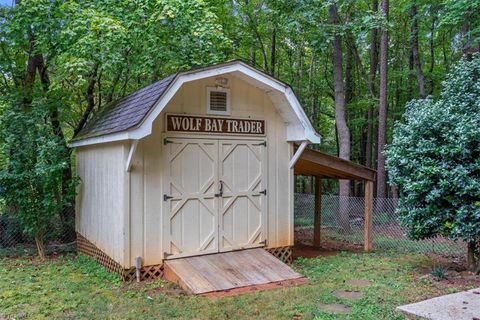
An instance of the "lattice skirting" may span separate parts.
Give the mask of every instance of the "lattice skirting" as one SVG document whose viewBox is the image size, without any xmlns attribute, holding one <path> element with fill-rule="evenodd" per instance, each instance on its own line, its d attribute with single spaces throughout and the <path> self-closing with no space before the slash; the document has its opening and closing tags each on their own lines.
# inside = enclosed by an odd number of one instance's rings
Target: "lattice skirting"
<svg viewBox="0 0 480 320">
<path fill-rule="evenodd" d="M 287 246 L 283 247 L 267 248 L 266 250 L 273 255 L 282 261 L 286 263 L 291 263 L 293 259 L 292 258 L 292 249 L 290 246 Z"/>
<path fill-rule="evenodd" d="M 82 253 L 88 256 L 95 258 L 96 261 L 110 271 L 119 274 L 123 281 L 132 281 L 136 279 L 136 268 L 125 269 L 117 262 L 115 261 L 80 234 L 77 233 L 77 250 Z M 160 278 L 163 276 L 163 264 L 158 265 L 146 266 L 141 268 L 140 273 L 140 281 Z"/>
</svg>

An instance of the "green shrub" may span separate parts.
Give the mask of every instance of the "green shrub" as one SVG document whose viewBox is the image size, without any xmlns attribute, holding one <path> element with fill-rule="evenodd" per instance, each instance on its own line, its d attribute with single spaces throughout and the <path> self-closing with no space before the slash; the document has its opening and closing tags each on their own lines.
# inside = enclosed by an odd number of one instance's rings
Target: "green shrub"
<svg viewBox="0 0 480 320">
<path fill-rule="evenodd" d="M 387 166 L 391 183 L 400 186 L 401 194 L 398 210 L 403 225 L 407 227 L 410 238 L 421 239 L 443 236 L 453 240 L 461 239 L 469 243 L 469 252 L 470 268 L 480 271 L 480 88 L 480 57 L 478 54 L 472 61 L 463 60 L 457 65 L 444 83 L 441 98 L 437 102 L 429 98 L 422 100 L 414 100 L 408 104 L 404 122 L 395 124 L 392 144 L 386 148 Z"/>
</svg>

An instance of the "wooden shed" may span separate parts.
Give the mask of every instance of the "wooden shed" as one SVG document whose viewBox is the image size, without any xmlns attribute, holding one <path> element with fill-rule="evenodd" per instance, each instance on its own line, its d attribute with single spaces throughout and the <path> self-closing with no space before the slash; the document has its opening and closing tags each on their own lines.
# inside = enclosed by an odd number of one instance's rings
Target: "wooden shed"
<svg viewBox="0 0 480 320">
<path fill-rule="evenodd" d="M 294 163 L 299 156 L 295 154 L 294 143 L 306 144 L 319 143 L 320 139 L 309 121 L 292 90 L 288 85 L 238 60 L 225 63 L 173 74 L 124 98 L 99 113 L 69 144 L 76 149 L 77 173 L 81 180 L 76 203 L 76 228 L 80 250 L 97 257 L 111 269 L 121 273 L 125 279 L 133 276 L 140 259 L 142 278 L 160 276 L 163 260 L 250 248 L 263 247 L 279 256 L 288 255 L 293 242 L 293 211 Z"/>
<path fill-rule="evenodd" d="M 117 272 L 126 280 L 154 278 L 164 275 L 196 293 L 216 292 L 254 285 L 276 286 L 285 282 L 297 284 L 306 280 L 278 260 L 272 260 L 263 248 L 282 260 L 289 260 L 294 242 L 294 174 L 310 174 L 322 178 L 361 179 L 367 181 L 365 212 L 365 249 L 371 249 L 371 183 L 375 178 L 375 172 L 347 161 L 306 149 L 307 145 L 321 142 L 290 86 L 240 61 L 231 62 L 173 74 L 131 94 L 100 111 L 69 144 L 76 149 L 76 170 L 81 182 L 78 188 L 76 207 L 76 225 L 78 250 L 94 257 L 110 270 Z M 318 187 L 315 221 L 315 244 L 320 245 L 320 190 Z"/>
</svg>

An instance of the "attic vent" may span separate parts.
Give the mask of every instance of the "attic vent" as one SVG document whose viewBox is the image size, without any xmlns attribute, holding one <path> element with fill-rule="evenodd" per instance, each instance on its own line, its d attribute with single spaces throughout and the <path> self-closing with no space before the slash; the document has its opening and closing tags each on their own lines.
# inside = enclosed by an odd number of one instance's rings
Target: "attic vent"
<svg viewBox="0 0 480 320">
<path fill-rule="evenodd" d="M 227 111 L 227 94 L 226 92 L 218 91 L 211 91 L 210 94 L 210 110 L 213 111 L 223 111 L 223 112 Z"/>
<path fill-rule="evenodd" d="M 222 87 L 218 87 L 216 88 L 207 88 L 207 113 L 212 114 L 217 114 L 226 115 L 230 114 L 230 90 Z"/>
</svg>

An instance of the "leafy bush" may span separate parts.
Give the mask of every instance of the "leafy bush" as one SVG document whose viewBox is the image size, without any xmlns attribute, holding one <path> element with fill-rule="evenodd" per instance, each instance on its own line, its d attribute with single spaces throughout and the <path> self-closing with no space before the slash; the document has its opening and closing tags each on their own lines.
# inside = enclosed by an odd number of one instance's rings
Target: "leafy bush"
<svg viewBox="0 0 480 320">
<path fill-rule="evenodd" d="M 471 61 L 463 60 L 457 65 L 444 83 L 440 100 L 434 101 L 430 98 L 412 101 L 408 104 L 404 123 L 396 123 L 392 144 L 386 148 L 387 166 L 391 183 L 401 187 L 401 196 L 398 209 L 403 225 L 408 228 L 410 237 L 414 239 L 422 239 L 434 237 L 438 235 L 447 237 L 454 240 L 461 239 L 469 243 L 469 255 L 470 267 L 480 273 L 480 59 L 478 55 Z"/>
</svg>

